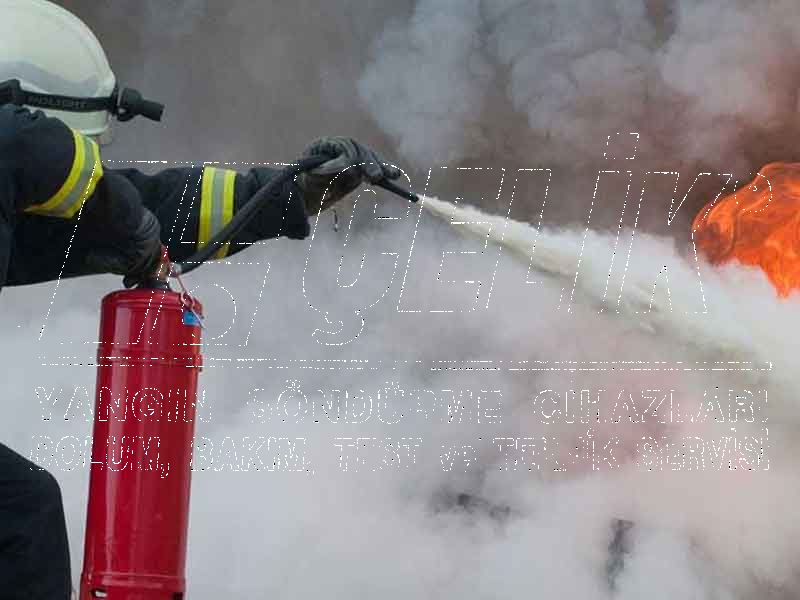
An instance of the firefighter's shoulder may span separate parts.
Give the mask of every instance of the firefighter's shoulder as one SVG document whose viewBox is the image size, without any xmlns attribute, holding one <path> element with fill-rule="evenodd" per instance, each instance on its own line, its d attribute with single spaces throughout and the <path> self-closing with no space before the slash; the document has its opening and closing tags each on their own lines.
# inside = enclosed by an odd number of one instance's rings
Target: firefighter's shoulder
<svg viewBox="0 0 800 600">
<path fill-rule="evenodd" d="M 47 135 L 58 135 L 63 136 L 69 133 L 69 128 L 62 122 L 56 118 L 48 117 L 41 111 L 32 111 L 27 108 L 4 103 L 0 108 L 0 138 L 3 142 L 3 151 L 8 150 L 12 148 L 18 152 L 26 147 L 30 147 L 32 142 L 37 142 Z"/>
</svg>

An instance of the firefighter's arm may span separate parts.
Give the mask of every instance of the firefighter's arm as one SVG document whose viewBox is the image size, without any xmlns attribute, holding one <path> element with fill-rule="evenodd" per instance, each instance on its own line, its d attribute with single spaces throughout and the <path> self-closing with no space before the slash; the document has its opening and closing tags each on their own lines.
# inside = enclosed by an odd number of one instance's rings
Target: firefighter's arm
<svg viewBox="0 0 800 600">
<path fill-rule="evenodd" d="M 170 242 L 171 254 L 193 252 L 204 245 L 233 215 L 283 169 L 277 168 L 253 168 L 245 173 L 223 167 L 207 166 L 203 167 L 166 169 L 154 175 L 146 175 L 135 169 L 119 169 L 119 173 L 129 179 L 140 191 L 148 208 L 157 214 L 163 227 L 171 229 Z M 233 240 L 232 253 L 241 249 L 235 247 L 282 236 L 301 240 L 309 235 L 308 217 L 328 208 L 352 192 L 365 181 L 393 180 L 400 176 L 401 170 L 387 164 L 371 149 L 350 138 L 328 137 L 313 142 L 304 153 L 304 157 L 326 157 L 330 160 L 310 173 L 306 173 L 275 190 L 260 212 L 241 236 Z M 183 244 L 194 247 L 180 249 L 172 247 L 179 237 Z"/>
<path fill-rule="evenodd" d="M 185 259 L 206 245 L 257 192 L 275 176 L 277 169 L 255 168 L 244 173 L 220 167 L 207 166 L 202 168 L 183 168 L 167 169 L 153 175 L 147 175 L 137 170 L 116 170 L 117 174 L 129 180 L 139 191 L 145 204 L 157 217 L 161 224 L 162 242 L 168 247 L 171 258 L 176 261 Z M 274 193 L 253 220 L 232 241 L 221 248 L 214 258 L 221 259 L 237 253 L 257 242 L 278 237 L 302 239 L 309 235 L 309 227 L 301 191 L 294 182 L 288 182 Z"/>
<path fill-rule="evenodd" d="M 168 248 L 173 261 L 182 261 L 207 244 L 251 198 L 278 174 L 278 169 L 254 168 L 245 173 L 220 167 L 207 166 L 202 168 L 168 169 L 150 177 L 136 170 L 126 170 L 118 172 L 137 187 L 149 209 L 157 215 L 162 227 L 162 241 Z M 304 157 L 319 156 L 331 159 L 312 173 L 306 173 L 274 190 L 255 217 L 238 235 L 215 254 L 214 258 L 221 259 L 236 253 L 257 242 L 283 236 L 294 239 L 303 239 L 309 235 L 308 215 L 315 215 L 331 206 L 353 191 L 365 180 L 375 182 L 384 179 L 397 179 L 401 170 L 387 164 L 374 151 L 351 138 L 327 137 L 315 141 L 305 150 Z"/>
<path fill-rule="evenodd" d="M 206 243 L 277 171 L 270 169 L 253 169 L 245 173 L 211 168 L 180 168 L 163 170 L 153 175 L 147 175 L 137 170 L 105 168 L 96 186 L 99 193 L 93 200 L 112 197 L 137 197 L 160 221 L 161 241 L 168 248 L 172 259 L 178 261 L 187 258 Z M 113 250 L 114 237 L 111 230 L 95 225 L 109 220 L 110 214 L 102 214 L 110 205 L 92 201 L 86 207 L 77 223 L 66 219 L 22 213 L 16 226 L 7 285 L 17 286 L 82 276 L 103 272 L 92 259 L 99 250 L 109 247 Z M 257 242 L 281 236 L 297 239 L 305 238 L 310 233 L 299 189 L 292 183 L 288 183 L 231 244 L 222 249 L 220 255 L 230 256 Z M 116 210 L 119 223 L 132 223 L 136 217 L 123 209 L 132 204 L 123 202 Z"/>
<path fill-rule="evenodd" d="M 17 211 L 24 214 L 58 220 L 75 225 L 80 217 L 80 229 L 93 246 L 87 257 L 91 269 L 98 272 L 110 272 L 141 278 L 154 267 L 160 254 L 160 239 L 158 221 L 144 206 L 136 188 L 126 180 L 113 173 L 105 173 L 98 146 L 93 140 L 68 127 L 60 120 L 47 117 L 41 112 L 32 113 L 23 109 L 14 109 L 13 120 L 17 167 Z M 40 240 L 43 246 L 50 240 Z"/>
</svg>

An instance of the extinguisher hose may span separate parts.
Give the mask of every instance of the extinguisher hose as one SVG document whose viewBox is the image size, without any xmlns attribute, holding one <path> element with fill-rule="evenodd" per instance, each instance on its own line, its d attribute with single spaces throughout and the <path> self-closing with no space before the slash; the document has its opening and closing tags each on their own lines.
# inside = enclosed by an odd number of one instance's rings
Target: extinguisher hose
<svg viewBox="0 0 800 600">
<path fill-rule="evenodd" d="M 288 166 L 283 169 L 257 192 L 233 217 L 228 224 L 213 237 L 202 249 L 182 261 L 172 264 L 171 275 L 176 276 L 189 273 L 211 258 L 225 244 L 237 236 L 250 221 L 270 200 L 274 191 L 281 188 L 285 183 L 301 173 L 312 170 L 329 161 L 331 157 L 321 156 L 314 156 L 301 159 L 296 163 Z M 418 202 L 418 196 L 390 181 L 384 180 L 375 184 L 391 192 L 414 202 Z"/>
<path fill-rule="evenodd" d="M 274 191 L 299 174 L 316 168 L 331 159 L 324 156 L 315 156 L 302 159 L 296 163 L 283 169 L 257 192 L 233 217 L 227 225 L 221 230 L 199 251 L 182 261 L 172 264 L 172 274 L 177 275 L 189 273 L 211 258 L 222 246 L 230 241 L 241 231 L 269 200 Z"/>
</svg>

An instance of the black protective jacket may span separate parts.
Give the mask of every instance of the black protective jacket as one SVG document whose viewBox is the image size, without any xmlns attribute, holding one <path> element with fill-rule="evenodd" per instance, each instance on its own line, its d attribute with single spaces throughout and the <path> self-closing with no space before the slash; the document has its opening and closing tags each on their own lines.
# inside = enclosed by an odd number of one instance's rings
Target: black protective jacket
<svg viewBox="0 0 800 600">
<path fill-rule="evenodd" d="M 179 261 L 191 255 L 226 225 L 236 211 L 277 173 L 274 169 L 256 168 L 244 173 L 213 167 L 168 169 L 151 176 L 134 169 L 111 169 L 104 166 L 96 143 L 53 118 L 10 105 L 2 105 L 0 109 L 0 285 L 23 285 L 96 273 L 88 258 L 93 250 L 123 248 L 146 207 L 155 214 L 161 224 L 161 237 L 173 260 Z M 216 255 L 219 259 L 236 253 L 256 242 L 281 236 L 303 240 L 310 232 L 300 190 L 290 181 L 280 190 L 241 234 Z"/>
</svg>

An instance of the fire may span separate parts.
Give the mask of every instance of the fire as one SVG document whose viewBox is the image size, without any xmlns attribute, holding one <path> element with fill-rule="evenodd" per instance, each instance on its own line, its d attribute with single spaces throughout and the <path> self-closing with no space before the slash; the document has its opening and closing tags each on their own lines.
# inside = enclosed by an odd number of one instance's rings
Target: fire
<svg viewBox="0 0 800 600">
<path fill-rule="evenodd" d="M 716 265 L 734 261 L 749 266 L 758 266 L 765 272 L 780 296 L 786 297 L 794 290 L 800 289 L 800 192 L 800 163 L 772 163 L 763 167 L 748 185 L 732 194 L 710 203 L 700 211 L 693 221 L 693 238 L 697 248 L 711 263 Z"/>
</svg>

